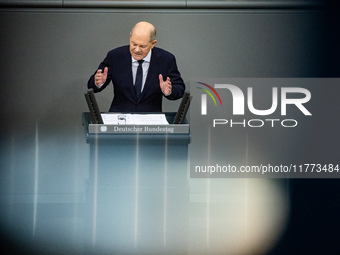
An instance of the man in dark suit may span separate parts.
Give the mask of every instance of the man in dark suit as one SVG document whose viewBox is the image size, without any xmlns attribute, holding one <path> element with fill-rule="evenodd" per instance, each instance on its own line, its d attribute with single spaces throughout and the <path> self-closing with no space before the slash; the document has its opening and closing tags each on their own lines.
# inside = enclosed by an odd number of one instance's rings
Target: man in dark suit
<svg viewBox="0 0 340 255">
<path fill-rule="evenodd" d="M 124 46 L 111 50 L 101 64 L 94 75 L 92 75 L 88 82 L 88 88 L 93 89 L 95 93 L 102 90 L 112 81 L 113 84 L 114 96 L 109 112 L 162 112 L 162 100 L 163 96 L 170 100 L 175 100 L 180 98 L 184 95 L 185 86 L 177 67 L 176 61 L 174 55 L 162 49 L 155 47 L 157 40 L 155 39 L 156 31 L 153 25 L 147 22 L 140 22 L 135 25 L 130 34 L 130 45 Z"/>
</svg>

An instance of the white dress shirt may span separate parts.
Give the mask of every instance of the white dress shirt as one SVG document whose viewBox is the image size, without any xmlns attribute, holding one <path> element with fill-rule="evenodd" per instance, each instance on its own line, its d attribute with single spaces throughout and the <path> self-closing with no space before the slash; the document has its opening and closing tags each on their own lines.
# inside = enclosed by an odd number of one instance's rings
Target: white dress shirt
<svg viewBox="0 0 340 255">
<path fill-rule="evenodd" d="M 143 59 L 144 61 L 142 65 L 143 71 L 142 87 L 141 91 L 143 91 L 144 86 L 148 72 L 149 67 L 150 65 L 151 57 L 151 53 L 152 49 L 151 48 L 147 56 Z M 136 60 L 131 56 L 132 61 L 132 65 L 133 83 L 135 84 L 137 69 L 139 65 L 138 61 Z"/>
</svg>

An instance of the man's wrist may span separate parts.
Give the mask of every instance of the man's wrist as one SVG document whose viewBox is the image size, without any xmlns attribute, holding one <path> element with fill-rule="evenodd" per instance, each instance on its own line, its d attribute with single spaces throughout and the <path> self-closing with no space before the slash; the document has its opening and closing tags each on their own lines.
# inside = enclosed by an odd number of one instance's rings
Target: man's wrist
<svg viewBox="0 0 340 255">
<path fill-rule="evenodd" d="M 165 97 L 166 96 L 170 96 L 172 92 L 172 91 L 171 89 L 170 93 L 167 94 L 163 92 L 163 89 L 162 92 Z"/>
<path fill-rule="evenodd" d="M 101 88 L 105 83 L 106 82 L 103 83 L 99 85 L 98 86 L 95 82 L 95 85 L 97 88 Z"/>
</svg>

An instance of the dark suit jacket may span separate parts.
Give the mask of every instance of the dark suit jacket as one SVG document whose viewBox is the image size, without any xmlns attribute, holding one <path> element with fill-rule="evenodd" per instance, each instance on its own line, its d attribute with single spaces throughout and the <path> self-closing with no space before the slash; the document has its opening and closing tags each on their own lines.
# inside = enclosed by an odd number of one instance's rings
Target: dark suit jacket
<svg viewBox="0 0 340 255">
<path fill-rule="evenodd" d="M 172 93 L 168 96 L 165 97 L 173 101 L 182 97 L 185 89 L 185 85 L 177 68 L 175 57 L 170 53 L 159 48 L 154 47 L 152 50 L 151 60 L 147 76 L 142 93 L 138 101 L 135 92 L 133 82 L 131 56 L 128 45 L 111 50 L 98 68 L 104 70 L 105 67 L 108 67 L 108 75 L 107 80 L 103 86 L 99 89 L 94 83 L 94 75 L 92 75 L 88 82 L 88 88 L 98 92 L 102 90 L 112 81 L 113 85 L 114 97 L 109 112 L 162 112 L 162 102 L 163 94 L 159 85 L 159 74 L 162 74 L 164 79 L 169 76 L 172 84 Z"/>
</svg>

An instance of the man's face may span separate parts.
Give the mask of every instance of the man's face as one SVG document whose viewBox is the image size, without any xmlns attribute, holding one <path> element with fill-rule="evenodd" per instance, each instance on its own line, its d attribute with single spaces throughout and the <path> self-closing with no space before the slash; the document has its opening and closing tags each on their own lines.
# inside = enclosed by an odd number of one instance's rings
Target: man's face
<svg viewBox="0 0 340 255">
<path fill-rule="evenodd" d="M 150 50 L 151 49 L 155 46 L 156 42 L 156 39 L 152 42 L 150 42 L 150 33 L 146 32 L 144 32 L 136 31 L 131 34 L 130 39 L 130 52 L 132 56 L 135 60 L 141 60 L 147 56 Z"/>
</svg>

